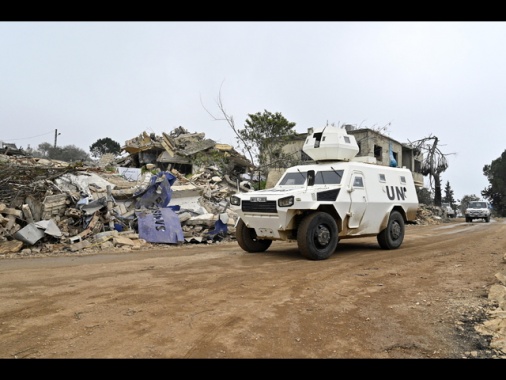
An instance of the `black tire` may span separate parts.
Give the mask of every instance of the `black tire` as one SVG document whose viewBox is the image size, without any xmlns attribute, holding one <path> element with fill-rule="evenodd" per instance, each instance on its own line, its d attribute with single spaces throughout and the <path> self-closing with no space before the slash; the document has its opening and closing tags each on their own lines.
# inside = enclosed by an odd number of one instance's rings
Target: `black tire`
<svg viewBox="0 0 506 380">
<path fill-rule="evenodd" d="M 489 223 L 490 221 L 490 217 L 486 217 L 485 220 L 486 223 Z"/>
<path fill-rule="evenodd" d="M 338 230 L 336 222 L 332 216 L 324 212 L 316 212 L 306 216 L 299 225 L 297 233 L 297 237 L 298 247 L 301 254 L 308 259 L 313 260 L 323 260 L 329 258 L 336 249 L 338 242 Z"/>
<path fill-rule="evenodd" d="M 468 223 L 472 222 L 472 219 L 467 217 L 466 217 L 465 221 L 466 219 L 466 223 Z"/>
<path fill-rule="evenodd" d="M 403 241 L 404 236 L 405 232 L 405 225 L 404 220 L 401 214 L 397 211 L 392 211 L 390 215 L 388 223 L 386 228 L 377 235 L 377 240 L 381 248 L 389 250 L 399 248 Z"/>
<path fill-rule="evenodd" d="M 270 246 L 272 244 L 272 240 L 257 239 L 257 236 L 254 229 L 246 227 L 245 223 L 240 218 L 236 227 L 236 238 L 240 247 L 245 251 L 252 253 L 257 252 L 263 252 L 267 250 Z"/>
</svg>

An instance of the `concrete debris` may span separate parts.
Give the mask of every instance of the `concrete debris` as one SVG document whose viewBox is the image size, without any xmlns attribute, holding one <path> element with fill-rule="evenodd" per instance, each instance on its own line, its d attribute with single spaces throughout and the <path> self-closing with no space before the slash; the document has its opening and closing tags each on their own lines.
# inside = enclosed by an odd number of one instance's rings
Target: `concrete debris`
<svg viewBox="0 0 506 380">
<path fill-rule="evenodd" d="M 422 204 L 420 204 L 417 213 L 417 224 L 422 225 L 426 225 L 428 224 L 433 225 L 437 225 L 448 221 L 449 219 L 442 216 L 441 209 L 440 207 Z"/>
<path fill-rule="evenodd" d="M 19 240 L 28 245 L 34 245 L 38 241 L 44 237 L 44 231 L 36 227 L 34 223 L 30 223 L 16 232 L 13 237 L 18 240 Z"/>
<path fill-rule="evenodd" d="M 201 133 L 190 133 L 181 126 L 170 132 L 158 136 L 144 132 L 137 137 L 126 141 L 122 149 L 128 155 L 119 157 L 107 153 L 96 161 L 76 164 L 62 161 L 12 154 L 0 154 L 0 253 L 18 253 L 32 250 L 77 252 L 83 249 L 112 247 L 148 247 L 158 244 L 212 243 L 226 239 L 234 239 L 234 227 L 238 216 L 227 208 L 229 196 L 239 191 L 249 191 L 253 186 L 242 177 L 254 166 L 228 144 L 218 144 Z M 103 233 L 120 233 L 125 235 L 104 240 Z"/>
</svg>

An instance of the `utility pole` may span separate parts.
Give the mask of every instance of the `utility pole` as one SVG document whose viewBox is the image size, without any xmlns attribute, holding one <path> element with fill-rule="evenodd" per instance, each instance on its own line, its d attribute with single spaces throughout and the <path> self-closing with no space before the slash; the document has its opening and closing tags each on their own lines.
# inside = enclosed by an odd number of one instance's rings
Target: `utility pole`
<svg viewBox="0 0 506 380">
<path fill-rule="evenodd" d="M 54 144 L 54 148 L 58 147 L 57 146 L 57 136 L 61 134 L 62 133 L 58 133 L 56 128 L 55 131 Z"/>
</svg>

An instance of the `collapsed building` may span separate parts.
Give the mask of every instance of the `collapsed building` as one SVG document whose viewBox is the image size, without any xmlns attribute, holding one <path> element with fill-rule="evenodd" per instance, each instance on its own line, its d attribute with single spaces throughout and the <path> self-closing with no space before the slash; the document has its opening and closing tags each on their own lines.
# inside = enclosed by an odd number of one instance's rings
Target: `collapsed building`
<svg viewBox="0 0 506 380">
<path fill-rule="evenodd" d="M 233 147 L 227 144 L 220 144 L 211 139 L 206 139 L 204 133 L 190 133 L 181 126 L 168 133 L 163 132 L 160 136 L 144 132 L 137 137 L 126 141 L 121 150 L 128 152 L 128 156 L 117 161 L 118 166 L 140 168 L 146 165 L 151 164 L 164 171 L 176 170 L 184 175 L 192 174 L 206 164 L 218 165 L 224 171 L 234 176 L 239 176 L 250 170 L 253 165 L 247 158 L 235 151 Z"/>
<path fill-rule="evenodd" d="M 181 126 L 170 132 L 158 136 L 144 132 L 135 138 L 126 141 L 122 149 L 126 154 L 119 157 L 106 153 L 96 162 L 81 164 L 17 155 L 0 155 L 0 253 L 35 251 L 68 250 L 74 252 L 90 247 L 107 248 L 120 246 L 137 247 L 148 244 L 212 243 L 233 236 L 237 216 L 228 209 L 228 196 L 238 191 L 248 191 L 252 185 L 242 177 L 253 168 L 251 162 L 228 145 L 206 139 L 204 133 L 190 133 Z"/>
</svg>

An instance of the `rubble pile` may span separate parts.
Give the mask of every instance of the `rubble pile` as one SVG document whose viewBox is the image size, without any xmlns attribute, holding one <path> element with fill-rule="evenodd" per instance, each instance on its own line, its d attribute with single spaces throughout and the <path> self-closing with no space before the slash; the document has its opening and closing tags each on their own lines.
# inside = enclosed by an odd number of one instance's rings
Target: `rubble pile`
<svg viewBox="0 0 506 380">
<path fill-rule="evenodd" d="M 0 167 L 0 254 L 21 252 L 30 253 L 50 252 L 54 250 L 68 250 L 72 252 L 90 248 L 128 247 L 134 249 L 158 243 L 210 243 L 233 237 L 236 215 L 228 209 L 228 197 L 238 190 L 238 181 L 233 182 L 227 174 L 225 178 L 216 166 L 204 167 L 194 175 L 183 175 L 174 169 L 170 172 L 164 172 L 148 164 L 135 180 L 113 171 L 98 167 L 76 167 L 66 163 L 7 156 L 3 156 Z M 161 238 L 148 231 L 143 238 L 139 226 L 139 221 L 156 214 L 158 209 L 165 209 L 161 222 L 154 217 L 153 231 L 160 230 L 172 236 Z M 149 228 L 151 223 L 148 219 L 144 227 Z M 170 178 L 170 186 L 166 178 Z M 172 224 L 167 222 L 172 218 Z"/>
<path fill-rule="evenodd" d="M 228 209 L 228 196 L 238 191 L 248 191 L 251 185 L 239 177 L 251 167 L 250 162 L 228 145 L 214 142 L 201 133 L 190 133 L 180 126 L 169 134 L 164 133 L 160 136 L 144 134 L 127 141 L 122 149 L 129 154 L 124 158 L 105 153 L 98 161 L 74 164 L 61 161 L 10 154 L 0 154 L 0 254 L 28 254 L 49 253 L 64 250 L 74 252 L 86 249 L 99 249 L 115 247 L 133 249 L 146 248 L 160 244 L 210 243 L 233 238 L 237 215 Z"/>
<path fill-rule="evenodd" d="M 427 205 L 420 203 L 417 212 L 417 225 L 426 225 L 431 224 L 431 225 L 444 223 L 445 219 L 442 216 L 442 212 L 440 207 L 435 206 Z"/>
<path fill-rule="evenodd" d="M 61 175 L 75 169 L 67 163 L 61 161 L 51 160 L 21 156 L 9 156 L 0 154 L 0 198 L 3 202 L 11 204 L 14 207 L 19 207 L 25 198 L 30 196 L 37 197 L 46 193 L 50 189 L 55 187 L 51 180 Z"/>
<path fill-rule="evenodd" d="M 65 249 L 74 252 L 82 249 L 112 247 L 148 247 L 153 244 L 209 243 L 232 237 L 237 216 L 228 209 L 228 198 L 233 192 L 250 190 L 250 182 L 241 180 L 241 175 L 251 169 L 252 163 L 227 144 L 219 144 L 200 133 L 190 133 L 181 126 L 160 136 L 144 132 L 135 138 L 126 141 L 122 149 L 127 155 L 120 157 L 106 153 L 97 161 L 75 164 L 59 161 L 13 154 L 0 154 L 0 254 L 16 252 L 31 253 Z"/>
</svg>

